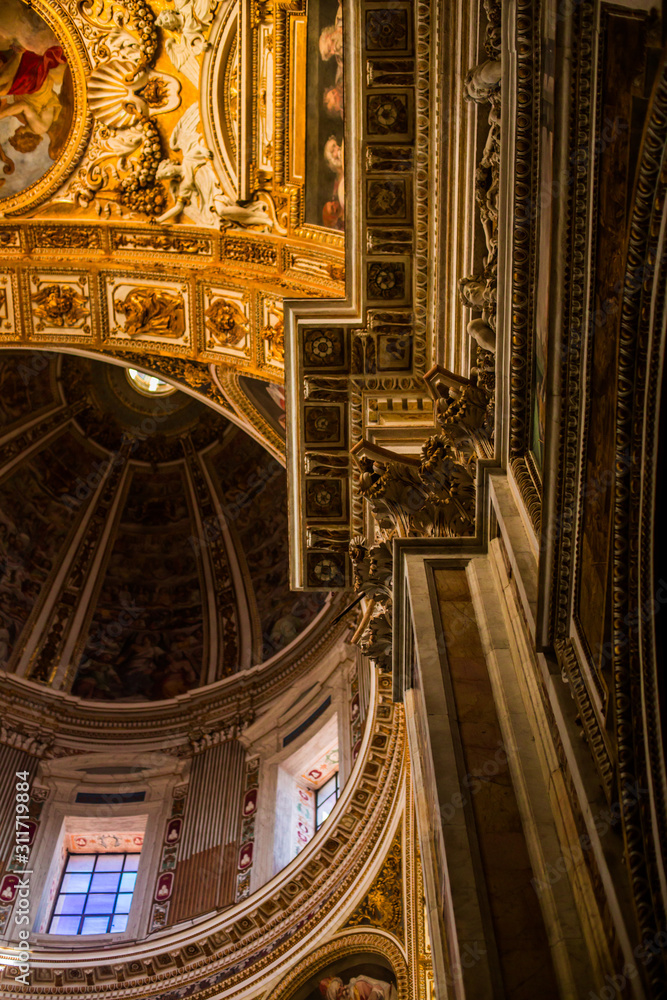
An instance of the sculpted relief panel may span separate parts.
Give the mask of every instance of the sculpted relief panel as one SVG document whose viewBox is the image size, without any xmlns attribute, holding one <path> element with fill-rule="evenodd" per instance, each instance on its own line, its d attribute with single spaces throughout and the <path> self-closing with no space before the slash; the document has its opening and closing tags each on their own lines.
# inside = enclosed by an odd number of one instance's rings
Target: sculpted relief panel
<svg viewBox="0 0 667 1000">
<path fill-rule="evenodd" d="M 190 345 L 188 286 L 129 277 L 124 279 L 111 275 L 106 282 L 106 293 L 109 306 L 110 329 L 109 334 L 112 338 L 137 340 L 166 340 L 179 345 Z"/>
</svg>

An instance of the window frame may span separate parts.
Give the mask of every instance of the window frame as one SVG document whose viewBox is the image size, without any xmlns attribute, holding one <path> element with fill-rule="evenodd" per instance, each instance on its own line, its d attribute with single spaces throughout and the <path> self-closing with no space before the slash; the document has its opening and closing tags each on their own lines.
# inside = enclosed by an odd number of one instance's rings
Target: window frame
<svg viewBox="0 0 667 1000">
<path fill-rule="evenodd" d="M 340 796 L 340 781 L 339 779 L 340 767 L 318 788 L 314 789 L 315 795 L 315 834 L 319 831 L 328 818 Z M 320 823 L 318 814 L 321 805 L 329 801 L 333 797 L 333 804 L 327 816 Z M 335 779 L 335 787 L 334 792 L 329 794 L 322 802 L 320 799 L 320 792 L 329 784 L 332 779 Z"/>
<path fill-rule="evenodd" d="M 138 871 L 142 852 L 86 852 L 79 854 L 69 851 L 66 855 L 52 910 L 49 917 L 47 935 L 63 935 L 80 938 L 86 938 L 98 935 L 106 936 L 125 933 L 128 923 L 137 884 Z M 119 857 L 123 859 L 119 870 L 118 888 L 114 891 L 103 893 L 103 895 L 114 895 L 114 902 L 111 912 L 107 914 L 86 914 L 86 907 L 90 896 L 100 894 L 91 892 L 92 881 L 95 874 L 103 874 L 103 871 L 97 872 L 98 859 L 105 857 Z M 92 854 L 95 858 L 90 874 L 89 888 L 84 892 L 70 893 L 61 891 L 66 876 L 74 873 L 67 870 L 71 858 L 91 856 Z M 59 914 L 55 912 L 61 896 L 82 895 L 86 897 L 80 914 Z M 130 872 L 135 875 L 133 888 L 130 893 L 121 892 L 122 875 L 131 873 L 124 871 L 127 857 L 138 857 L 137 867 Z M 61 930 L 51 930 L 54 920 L 64 916 L 79 917 L 79 926 L 75 932 L 65 932 Z M 82 929 L 85 917 L 107 917 L 107 930 L 84 933 Z M 131 895 L 129 907 L 126 913 L 117 913 L 116 909 L 119 895 Z M 111 925 L 115 916 L 126 916 L 126 924 L 124 930 L 114 930 Z"/>
<path fill-rule="evenodd" d="M 136 751 L 117 750 L 112 753 L 93 753 L 42 760 L 36 775 L 38 785 L 48 790 L 31 856 L 34 872 L 31 884 L 32 894 L 30 941 L 32 947 L 51 951 L 88 952 L 93 948 L 121 945 L 159 935 L 163 930 L 149 931 L 154 899 L 154 888 L 158 877 L 165 829 L 173 808 L 173 793 L 176 786 L 188 786 L 190 767 L 189 761 L 155 751 L 138 757 Z M 54 898 L 60 879 L 67 850 L 66 838 L 73 833 L 103 833 L 142 829 L 144 837 L 133 901 L 126 931 L 106 934 L 72 935 L 47 932 Z M 131 792 L 146 792 L 143 802 L 113 804 L 92 810 L 90 804 L 76 803 L 78 792 L 113 794 L 120 790 Z M 10 943 L 18 942 L 19 926 L 11 920 Z M 103 775 L 88 773 L 88 767 L 98 769 L 101 765 L 109 768 Z M 128 774 L 126 767 L 144 764 L 141 770 Z M 117 775 L 112 769 L 119 767 Z"/>
</svg>

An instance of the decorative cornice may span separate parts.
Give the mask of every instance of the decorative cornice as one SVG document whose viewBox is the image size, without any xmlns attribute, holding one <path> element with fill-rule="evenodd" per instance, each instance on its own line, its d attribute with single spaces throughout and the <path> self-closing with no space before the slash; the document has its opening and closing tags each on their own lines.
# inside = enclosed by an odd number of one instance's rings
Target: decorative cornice
<svg viewBox="0 0 667 1000">
<path fill-rule="evenodd" d="M 333 603 L 304 635 L 296 654 L 278 654 L 275 660 L 233 675 L 205 689 L 192 691 L 174 700 L 135 705 L 112 706 L 108 703 L 89 702 L 3 672 L 0 713 L 8 726 L 16 727 L 25 726 L 58 734 L 53 753 L 88 752 L 119 739 L 146 751 L 154 745 L 173 753 L 190 753 L 190 734 L 199 728 L 204 732 L 222 731 L 245 720 L 284 689 L 287 683 L 293 684 L 336 647 L 346 630 L 345 623 L 330 624 L 341 602 Z"/>
<path fill-rule="evenodd" d="M 577 704 L 579 717 L 585 738 L 595 762 L 606 797 L 610 802 L 613 794 L 614 766 L 608 741 L 601 726 L 586 683 L 583 676 L 581 666 L 571 640 L 555 642 L 556 653 L 564 678 L 570 686 L 571 693 Z"/>
<path fill-rule="evenodd" d="M 512 248 L 511 327 L 509 332 L 511 348 L 510 363 L 510 428 L 509 452 L 511 461 L 525 457 L 529 447 L 530 382 L 534 353 L 534 315 L 539 193 L 538 173 L 539 155 L 540 36 L 541 4 L 538 0 L 517 0 L 513 28 L 516 53 L 516 73 L 513 79 L 517 112 L 513 140 L 513 199 L 511 244 Z M 535 520 L 535 485 L 523 475 L 518 489 L 525 491 Z"/>
<path fill-rule="evenodd" d="M 377 673 L 377 691 L 362 754 L 337 806 L 337 812 L 327 830 L 301 853 L 278 881 L 215 918 L 181 929 L 133 949 L 131 960 L 122 948 L 105 951 L 96 962 L 87 954 L 77 963 L 75 954 L 65 954 L 33 952 L 33 968 L 41 970 L 32 987 L 11 986 L 18 997 L 39 997 L 56 989 L 88 998 L 141 996 L 177 1000 L 184 988 L 202 1000 L 224 995 L 231 996 L 245 987 L 251 975 L 260 984 L 288 974 L 296 959 L 284 957 L 293 953 L 296 931 L 305 949 L 354 890 L 366 870 L 403 798 L 403 777 L 406 764 L 404 721 L 401 707 L 392 704 L 391 678 Z M 385 940 L 400 968 L 400 949 L 390 938 L 377 934 Z M 52 978 L 48 986 L 41 973 Z"/>
</svg>

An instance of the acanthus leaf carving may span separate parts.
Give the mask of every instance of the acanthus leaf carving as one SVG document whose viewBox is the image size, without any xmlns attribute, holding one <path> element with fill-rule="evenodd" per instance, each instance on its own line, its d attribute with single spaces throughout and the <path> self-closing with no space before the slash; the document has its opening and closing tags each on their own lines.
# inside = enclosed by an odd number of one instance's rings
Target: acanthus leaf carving
<svg viewBox="0 0 667 1000">
<path fill-rule="evenodd" d="M 494 409 L 493 394 L 484 384 L 477 369 L 473 369 L 470 380 L 435 365 L 424 377 L 430 391 L 436 403 L 436 421 L 446 439 L 463 454 L 481 457 L 491 457 L 493 450 L 492 444 L 493 438 Z"/>
<path fill-rule="evenodd" d="M 400 456 L 363 441 L 351 450 L 361 469 L 360 492 L 369 503 L 380 529 L 392 531 L 399 537 L 425 536 L 456 537 L 475 534 L 476 462 L 474 456 L 465 456 L 454 448 L 444 435 L 434 435 L 423 445 L 421 459 Z"/>
</svg>

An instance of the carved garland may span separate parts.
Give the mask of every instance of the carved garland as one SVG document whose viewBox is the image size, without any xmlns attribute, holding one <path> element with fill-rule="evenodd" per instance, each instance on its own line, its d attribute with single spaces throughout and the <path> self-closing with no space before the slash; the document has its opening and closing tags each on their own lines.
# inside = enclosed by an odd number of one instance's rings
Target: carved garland
<svg viewBox="0 0 667 1000">
<path fill-rule="evenodd" d="M 534 295 L 536 276 L 536 207 L 538 203 L 539 125 L 540 18 L 542 4 L 537 0 L 517 0 L 515 25 L 517 70 L 515 80 L 517 109 L 515 138 L 513 208 L 510 391 L 510 452 L 511 468 L 535 530 L 538 535 L 541 527 L 541 485 L 528 455 L 529 440 L 527 415 L 530 405 L 529 378 L 533 361 Z"/>
</svg>

